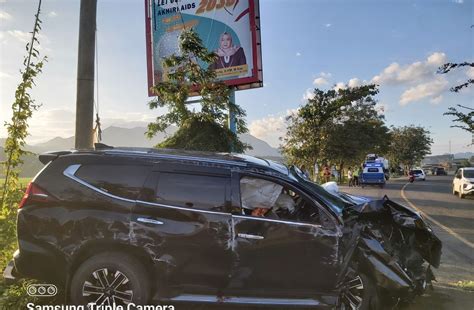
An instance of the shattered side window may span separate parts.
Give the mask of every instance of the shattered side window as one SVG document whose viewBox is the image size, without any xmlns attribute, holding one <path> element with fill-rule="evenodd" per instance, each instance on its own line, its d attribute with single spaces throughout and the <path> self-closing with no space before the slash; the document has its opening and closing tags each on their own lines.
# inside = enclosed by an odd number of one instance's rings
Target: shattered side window
<svg viewBox="0 0 474 310">
<path fill-rule="evenodd" d="M 320 224 L 320 210 L 304 197 L 300 195 L 288 187 L 283 186 L 274 182 L 262 179 L 250 177 L 243 177 L 240 181 L 241 203 L 243 214 L 254 216 L 290 221 L 304 222 Z"/>
</svg>

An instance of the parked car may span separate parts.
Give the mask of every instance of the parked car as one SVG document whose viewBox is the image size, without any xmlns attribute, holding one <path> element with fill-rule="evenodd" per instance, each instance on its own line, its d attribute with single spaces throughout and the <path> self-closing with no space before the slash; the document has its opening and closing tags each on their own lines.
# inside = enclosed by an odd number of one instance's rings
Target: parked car
<svg viewBox="0 0 474 310">
<path fill-rule="evenodd" d="M 409 173 L 409 175 L 413 175 L 415 179 L 416 180 L 420 180 L 424 181 L 426 180 L 426 176 L 424 171 L 421 169 L 412 169 Z"/>
<path fill-rule="evenodd" d="M 459 198 L 463 198 L 467 195 L 474 194 L 474 167 L 464 167 L 466 168 L 461 168 L 457 171 L 453 180 L 453 186 L 452 191 L 454 195 L 458 194 Z"/>
<path fill-rule="evenodd" d="M 379 309 L 381 304 L 400 299 L 408 300 L 421 293 L 434 278 L 430 266 L 439 267 L 442 245 L 430 227 L 418 213 L 385 197 L 379 200 L 359 200 L 330 193 L 308 180 L 298 168 L 244 155 L 195 153 L 166 150 L 101 148 L 93 151 L 68 151 L 43 154 L 39 158 L 46 166 L 31 182 L 19 206 L 17 231 L 19 248 L 4 274 L 5 278 L 25 277 L 54 282 L 67 290 L 71 304 L 133 304 L 189 302 L 310 306 L 327 309 Z"/>
<path fill-rule="evenodd" d="M 360 177 L 360 181 L 359 181 L 362 187 L 366 186 L 367 185 L 377 185 L 381 187 L 382 189 L 385 185 L 386 181 L 386 176 L 384 170 L 383 165 L 379 163 L 365 163 L 362 175 Z"/>
<path fill-rule="evenodd" d="M 440 175 L 447 175 L 447 174 L 446 170 L 442 167 L 437 167 L 435 170 L 436 171 L 432 174 L 439 176 Z"/>
</svg>

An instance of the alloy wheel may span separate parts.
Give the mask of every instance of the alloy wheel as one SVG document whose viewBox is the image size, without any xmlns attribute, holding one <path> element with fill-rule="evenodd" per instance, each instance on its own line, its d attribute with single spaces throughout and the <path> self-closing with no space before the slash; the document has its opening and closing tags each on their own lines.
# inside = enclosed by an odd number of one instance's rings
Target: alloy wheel
<svg viewBox="0 0 474 310">
<path fill-rule="evenodd" d="M 97 305 L 127 305 L 132 301 L 133 293 L 128 277 L 118 270 L 112 270 L 109 268 L 103 268 L 93 271 L 82 286 L 82 297 L 89 303 L 93 303 Z"/>
<path fill-rule="evenodd" d="M 341 308 L 343 310 L 349 309 L 352 310 L 356 310 L 361 308 L 363 301 L 364 290 L 364 286 L 361 276 L 357 275 L 346 282 L 344 286 L 344 290 L 341 297 L 342 301 Z"/>
</svg>

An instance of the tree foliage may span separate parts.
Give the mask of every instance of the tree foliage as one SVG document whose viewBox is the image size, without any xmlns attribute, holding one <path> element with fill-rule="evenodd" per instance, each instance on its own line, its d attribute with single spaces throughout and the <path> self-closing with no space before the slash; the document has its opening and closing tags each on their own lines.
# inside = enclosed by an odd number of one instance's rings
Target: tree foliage
<svg viewBox="0 0 474 310">
<path fill-rule="evenodd" d="M 0 204 L 1 205 L 0 220 L 0 247 L 2 250 L 0 253 L 0 269 L 3 270 L 17 247 L 16 236 L 16 212 L 23 193 L 23 189 L 19 181 L 19 167 L 22 163 L 22 157 L 26 152 L 23 148 L 25 144 L 25 139 L 28 134 L 28 121 L 32 116 L 34 111 L 39 107 L 31 97 L 29 92 L 35 84 L 34 79 L 41 73 L 46 57 L 40 59 L 40 53 L 36 47 L 39 43 L 37 37 L 41 27 L 40 13 L 41 9 L 41 0 L 38 5 L 31 41 L 26 46 L 27 53 L 23 63 L 24 68 L 20 70 L 21 74 L 21 81 L 15 92 L 15 99 L 12 105 L 12 117 L 10 122 L 5 124 L 8 134 L 5 144 L 4 150 L 6 155 L 6 160 L 2 164 L 5 176 Z M 43 303 L 27 295 L 25 288 L 32 280 L 25 280 L 13 285 L 6 287 L 0 284 L 0 308 L 5 309 L 18 309 L 25 308 L 27 302 L 34 302 L 39 304 Z"/>
<path fill-rule="evenodd" d="M 390 141 L 388 157 L 393 164 L 403 164 L 405 171 L 417 164 L 427 155 L 431 153 L 431 145 L 433 141 L 430 136 L 430 132 L 426 129 L 424 127 L 411 125 L 412 126 L 394 127 L 391 128 L 390 137 Z"/>
<path fill-rule="evenodd" d="M 446 115 L 454 116 L 456 118 L 452 121 L 454 122 L 462 124 L 460 125 L 453 125 L 450 127 L 455 127 L 460 128 L 467 131 L 471 133 L 474 133 L 474 109 L 462 105 L 458 105 L 458 107 L 467 110 L 467 112 L 465 113 L 459 110 L 454 107 L 450 107 L 449 106 L 448 111 L 443 114 Z"/>
<path fill-rule="evenodd" d="M 467 66 L 470 67 L 474 67 L 474 63 L 472 62 L 464 62 L 460 63 L 446 63 L 442 66 L 438 68 L 438 73 L 443 74 L 445 74 L 449 72 L 454 69 Z M 462 89 L 469 86 L 474 83 L 474 79 L 470 78 L 465 82 L 456 86 L 452 87 L 450 90 L 453 92 L 458 92 Z"/>
<path fill-rule="evenodd" d="M 376 101 L 373 97 L 378 93 L 377 85 L 365 85 L 358 87 L 324 91 L 319 89 L 314 89 L 314 97 L 310 99 L 293 114 L 287 118 L 288 125 L 286 135 L 283 140 L 282 152 L 290 163 L 311 166 L 315 163 L 321 164 L 327 162 L 335 163 L 342 167 L 344 163 L 351 164 L 360 163 L 368 152 L 383 152 L 387 141 L 388 128 L 384 124 L 384 117 L 375 110 Z"/>
<path fill-rule="evenodd" d="M 39 59 L 39 52 L 35 46 L 39 43 L 37 36 L 41 28 L 41 20 L 39 19 L 41 0 L 35 18 L 31 42 L 27 43 L 26 47 L 27 53 L 23 60 L 24 69 L 20 71 L 22 79 L 15 92 L 15 100 L 12 105 L 12 117 L 10 123 L 4 123 L 8 133 L 4 149 L 7 158 L 3 165 L 5 178 L 2 193 L 2 216 L 8 220 L 14 220 L 16 214 L 14 206 L 19 202 L 17 197 L 21 197 L 21 189 L 18 182 L 19 176 L 17 169 L 23 162 L 21 158 L 26 152 L 23 148 L 25 144 L 25 140 L 28 135 L 28 122 L 35 110 L 37 110 L 38 106 L 28 92 L 34 85 L 34 79 L 41 73 L 46 57 Z"/>
<path fill-rule="evenodd" d="M 457 117 L 452 121 L 457 123 L 461 123 L 461 125 L 454 125 L 450 127 L 455 127 L 460 128 L 469 132 L 474 133 L 474 109 L 470 108 L 460 105 L 458 107 L 469 110 L 465 113 L 453 107 L 448 108 L 448 111 L 443 114 Z M 454 69 L 462 67 L 474 67 L 474 62 L 463 62 L 461 63 L 446 63 L 442 66 L 438 68 L 438 73 L 443 74 L 447 73 Z M 456 86 L 452 87 L 450 90 L 453 92 L 458 92 L 462 89 L 471 85 L 474 84 L 474 79 L 470 78 L 465 82 Z"/>
<path fill-rule="evenodd" d="M 230 89 L 226 84 L 216 81 L 216 75 L 214 70 L 208 66 L 203 68 L 216 60 L 217 55 L 205 48 L 198 34 L 191 29 L 182 31 L 179 39 L 180 55 L 172 55 L 162 60 L 166 78 L 151 89 L 158 96 L 148 104 L 151 109 L 162 107 L 167 108 L 168 112 L 157 117 L 155 122 L 149 124 L 147 134 L 151 138 L 158 132 L 164 132 L 171 124 L 175 124 L 180 128 L 174 135 L 157 146 L 159 147 L 180 148 L 184 149 L 206 151 L 228 151 L 243 152 L 248 146 L 240 142 L 237 135 L 228 130 L 228 112 L 232 111 L 236 119 L 237 133 L 244 133 L 248 131 L 244 117 L 246 116 L 245 111 L 230 100 Z M 191 94 L 200 96 L 200 111 L 191 111 L 186 103 Z M 205 129 L 205 134 L 200 130 Z"/>
</svg>

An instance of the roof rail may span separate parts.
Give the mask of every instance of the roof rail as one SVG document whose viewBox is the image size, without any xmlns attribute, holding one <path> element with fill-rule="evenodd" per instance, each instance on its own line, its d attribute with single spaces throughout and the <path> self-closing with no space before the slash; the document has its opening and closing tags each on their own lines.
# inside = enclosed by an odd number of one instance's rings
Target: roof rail
<svg viewBox="0 0 474 310">
<path fill-rule="evenodd" d="M 247 163 L 243 161 L 235 161 L 223 159 L 203 157 L 190 154 L 173 154 L 161 152 L 159 149 L 143 148 L 115 148 L 113 149 L 105 150 L 105 154 L 136 154 L 141 156 L 173 160 L 178 160 L 215 163 L 216 164 L 222 164 L 240 166 L 247 166 Z"/>
</svg>

